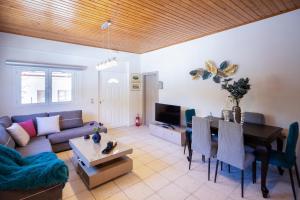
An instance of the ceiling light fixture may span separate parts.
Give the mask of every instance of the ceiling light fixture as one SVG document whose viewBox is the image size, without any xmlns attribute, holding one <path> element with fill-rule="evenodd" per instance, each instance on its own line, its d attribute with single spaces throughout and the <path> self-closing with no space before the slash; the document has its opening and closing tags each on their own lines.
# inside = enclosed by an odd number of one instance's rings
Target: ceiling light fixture
<svg viewBox="0 0 300 200">
<path fill-rule="evenodd" d="M 118 62 L 116 57 L 113 57 L 109 58 L 100 63 L 96 65 L 96 69 L 99 71 L 116 66 L 118 65 Z M 107 30 L 107 36 L 108 36 L 107 38 L 108 48 L 111 52 L 112 51 L 111 48 L 111 44 L 110 31 L 110 27 L 112 23 L 109 19 L 108 21 L 107 21 L 101 25 L 101 29 L 103 30 Z"/>
</svg>

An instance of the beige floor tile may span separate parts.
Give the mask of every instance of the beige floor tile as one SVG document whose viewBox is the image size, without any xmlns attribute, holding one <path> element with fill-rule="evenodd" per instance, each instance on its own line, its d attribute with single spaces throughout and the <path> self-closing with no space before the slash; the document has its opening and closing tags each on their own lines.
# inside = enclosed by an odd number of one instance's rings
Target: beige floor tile
<svg viewBox="0 0 300 200">
<path fill-rule="evenodd" d="M 243 199 L 240 196 L 240 176 L 239 170 L 232 169 L 232 173 L 228 174 L 226 164 L 225 171 L 219 172 L 218 176 L 217 183 L 213 183 L 215 164 L 215 159 L 212 159 L 211 168 L 211 181 L 207 181 L 207 163 L 202 163 L 200 154 L 194 153 L 193 156 L 192 168 L 188 171 L 188 163 L 186 159 L 187 154 L 183 155 L 183 147 L 168 142 L 150 135 L 148 127 L 126 127 L 108 130 L 110 135 L 117 138 L 117 140 L 133 147 L 134 154 L 130 155 L 133 160 L 133 172 L 118 178 L 106 184 L 100 186 L 90 191 L 89 192 L 75 171 L 71 161 L 72 151 L 68 151 L 57 153 L 58 157 L 65 161 L 70 171 L 69 181 L 66 185 L 63 191 L 63 199 L 74 200 L 100 200 L 104 199 L 115 200 L 123 200 L 135 199 L 140 200 L 144 199 L 155 200 L 159 200 L 163 199 L 167 200 L 194 200 L 198 199 L 213 200 L 263 200 L 260 190 L 260 177 L 258 173 L 257 178 L 257 184 L 252 184 L 251 179 L 251 170 L 247 170 L 245 174 L 245 191 Z M 268 187 L 270 191 L 270 200 L 292 200 L 292 193 L 288 172 L 283 176 L 279 176 L 276 168 L 270 167 L 268 175 Z M 298 196 L 300 196 L 300 189 L 297 189 Z"/>
<path fill-rule="evenodd" d="M 156 194 L 154 194 L 152 195 L 145 200 L 162 200 L 162 198 Z"/>
<path fill-rule="evenodd" d="M 166 156 L 165 156 L 161 158 L 160 159 L 167 163 L 167 164 L 172 165 L 182 160 L 177 156 L 172 155 L 168 155 Z"/>
<path fill-rule="evenodd" d="M 69 181 L 72 181 L 80 179 L 79 175 L 77 174 L 76 170 L 72 169 L 74 170 L 69 170 Z"/>
<path fill-rule="evenodd" d="M 202 186 L 193 193 L 194 196 L 199 199 L 212 200 L 224 200 L 228 198 L 228 195 L 223 193 L 224 192 L 217 191 L 211 188 L 204 184 L 203 186 Z"/>
<path fill-rule="evenodd" d="M 63 199 L 70 197 L 83 191 L 87 190 L 86 186 L 84 184 L 81 179 L 77 179 L 79 180 L 71 181 L 67 182 L 65 185 L 65 186 L 63 190 Z"/>
<path fill-rule="evenodd" d="M 203 180 L 197 180 L 197 181 L 193 179 L 189 176 L 188 175 L 184 175 L 180 177 L 175 180 L 174 183 L 175 184 L 185 191 L 186 192 L 191 193 L 195 191 L 199 188 L 200 188 L 201 185 L 205 183 L 204 182 Z"/>
<path fill-rule="evenodd" d="M 168 167 L 169 165 L 165 162 L 161 160 L 157 159 L 157 160 L 152 161 L 146 164 L 146 165 L 155 171 L 157 171 L 157 172 L 162 170 Z"/>
<path fill-rule="evenodd" d="M 189 193 L 188 193 L 184 191 L 179 187 L 177 185 L 170 183 L 172 184 L 169 184 L 158 191 L 158 194 L 162 199 L 167 200 L 183 200 L 188 197 Z"/>
<path fill-rule="evenodd" d="M 140 179 L 144 179 L 155 173 L 156 172 L 149 167 L 144 165 L 140 167 L 137 167 L 139 168 L 133 170 L 133 171 Z"/>
<path fill-rule="evenodd" d="M 122 192 L 119 192 L 115 194 L 104 200 L 129 200 L 129 199 L 126 195 L 126 194 Z"/>
<path fill-rule="evenodd" d="M 153 190 L 148 186 L 144 183 L 142 182 L 140 182 L 124 190 L 125 193 L 130 199 L 135 200 L 141 200 L 145 199 L 151 195 L 152 193 L 153 195 Z"/>
<path fill-rule="evenodd" d="M 169 180 L 172 181 L 185 174 L 187 174 L 183 171 L 177 170 L 177 169 L 173 167 L 169 167 L 159 172 L 160 174 Z"/>
<path fill-rule="evenodd" d="M 146 154 L 146 152 L 142 150 L 138 149 L 134 149 L 132 154 L 131 155 L 132 158 L 135 158 L 142 155 Z"/>
<path fill-rule="evenodd" d="M 113 182 L 109 182 L 107 183 L 106 183 L 97 187 L 97 188 L 91 190 L 92 193 L 96 200 L 103 200 L 119 192 L 120 192 L 120 190 L 118 186 Z"/>
<path fill-rule="evenodd" d="M 185 199 L 188 200 L 199 200 L 201 199 L 194 196 L 195 195 L 191 195 L 187 198 Z"/>
<path fill-rule="evenodd" d="M 143 180 L 145 183 L 155 191 L 159 190 L 160 189 L 170 183 L 170 181 L 162 176 L 158 173 L 154 173 L 156 174 L 152 175 L 149 177 Z"/>
<path fill-rule="evenodd" d="M 163 157 L 167 155 L 168 155 L 168 153 L 160 149 L 152 151 L 149 153 L 156 158 L 158 159 Z"/>
<path fill-rule="evenodd" d="M 146 164 L 152 161 L 157 159 L 157 158 L 148 153 L 141 155 L 136 157 L 138 160 L 144 164 Z"/>
<path fill-rule="evenodd" d="M 119 188 L 124 189 L 141 181 L 141 180 L 136 174 L 132 172 L 133 173 L 129 173 L 118 178 L 114 180 L 115 183 Z"/>
<path fill-rule="evenodd" d="M 85 192 L 81 192 L 77 194 L 75 194 L 75 195 L 68 198 L 65 200 L 95 200 L 95 199 L 91 193 L 90 191 L 83 191 Z"/>
<path fill-rule="evenodd" d="M 133 169 L 137 169 L 137 168 L 142 166 L 145 164 L 137 159 L 133 159 Z"/>
</svg>

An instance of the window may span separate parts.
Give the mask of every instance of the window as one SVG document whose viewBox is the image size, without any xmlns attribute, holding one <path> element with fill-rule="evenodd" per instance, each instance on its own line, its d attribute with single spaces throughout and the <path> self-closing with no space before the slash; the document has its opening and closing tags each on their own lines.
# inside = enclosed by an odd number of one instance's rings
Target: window
<svg viewBox="0 0 300 200">
<path fill-rule="evenodd" d="M 41 103 L 45 103 L 45 87 L 46 73 L 43 71 L 23 71 L 25 72 L 21 72 L 21 104 L 26 104 Z"/>
<path fill-rule="evenodd" d="M 69 71 L 62 71 L 46 69 L 42 69 L 40 70 L 26 70 L 20 71 L 20 83 L 21 87 L 20 92 L 20 104 L 40 104 L 51 103 L 68 102 L 72 102 L 74 83 L 73 79 L 74 73 Z"/>
<path fill-rule="evenodd" d="M 51 76 L 52 82 L 52 102 L 62 102 L 71 101 L 72 99 L 72 75 L 71 73 L 61 72 L 52 72 Z"/>
</svg>

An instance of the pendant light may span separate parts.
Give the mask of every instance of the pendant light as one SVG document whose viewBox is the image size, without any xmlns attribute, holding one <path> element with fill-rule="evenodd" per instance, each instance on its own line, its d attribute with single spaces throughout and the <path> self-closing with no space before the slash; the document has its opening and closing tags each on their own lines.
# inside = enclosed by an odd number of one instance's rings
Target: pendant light
<svg viewBox="0 0 300 200">
<path fill-rule="evenodd" d="M 111 57 L 96 65 L 96 69 L 99 71 L 116 66 L 118 65 L 118 62 L 116 57 Z M 110 27 L 112 23 L 109 19 L 107 22 L 106 20 L 106 22 L 102 24 L 101 29 L 103 30 L 107 30 L 108 37 L 107 38 L 108 47 L 109 51 L 113 51 L 111 49 L 111 44 L 110 31 Z"/>
</svg>

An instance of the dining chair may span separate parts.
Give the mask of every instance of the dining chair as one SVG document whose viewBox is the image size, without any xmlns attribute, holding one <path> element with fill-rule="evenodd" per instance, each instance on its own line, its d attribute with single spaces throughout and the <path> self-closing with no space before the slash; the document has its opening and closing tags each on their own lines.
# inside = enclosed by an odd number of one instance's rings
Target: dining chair
<svg viewBox="0 0 300 200">
<path fill-rule="evenodd" d="M 217 142 L 215 142 L 210 138 L 212 137 L 210 128 L 210 124 L 209 119 L 194 116 L 192 120 L 192 125 L 193 123 L 192 130 L 192 146 L 193 152 L 197 152 L 203 155 L 208 158 L 208 180 L 210 180 L 210 167 L 211 161 L 210 159 L 216 155 L 217 151 Z M 192 154 L 191 153 L 189 165 L 189 170 L 191 166 L 192 157 Z"/>
<path fill-rule="evenodd" d="M 265 124 L 265 118 L 264 114 L 260 113 L 250 112 L 245 112 L 243 113 L 244 117 L 244 122 L 248 123 L 261 124 L 261 125 Z"/>
<path fill-rule="evenodd" d="M 244 170 L 252 164 L 252 170 L 255 170 L 254 166 L 255 164 L 255 156 L 251 153 L 245 153 L 243 132 L 242 125 L 236 123 L 220 120 L 219 123 L 218 142 L 217 159 L 214 182 L 216 182 L 218 170 L 219 161 L 226 163 L 237 168 L 241 170 L 241 196 L 244 197 Z M 255 183 L 254 176 L 255 172 L 253 171 L 252 178 Z"/>
<path fill-rule="evenodd" d="M 195 109 L 187 109 L 185 112 L 185 117 L 186 127 L 188 127 L 192 122 L 193 115 L 194 117 L 196 114 Z M 186 132 L 186 140 L 189 140 L 185 142 L 184 150 L 184 154 L 185 154 L 187 145 L 189 144 L 187 143 L 191 144 L 191 141 L 192 137 L 191 139 L 192 132 L 191 128 L 187 128 L 185 134 Z"/>
<path fill-rule="evenodd" d="M 272 150 L 270 151 L 269 164 L 288 169 L 294 198 L 295 200 L 297 199 L 296 194 L 294 182 L 293 178 L 292 169 L 294 167 L 296 172 L 296 176 L 299 188 L 300 188 L 300 184 L 299 173 L 297 165 L 296 156 L 296 148 L 298 139 L 299 131 L 299 127 L 298 122 L 293 122 L 289 127 L 289 131 L 287 139 L 286 147 L 285 152 L 283 152 Z"/>
</svg>

